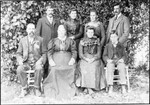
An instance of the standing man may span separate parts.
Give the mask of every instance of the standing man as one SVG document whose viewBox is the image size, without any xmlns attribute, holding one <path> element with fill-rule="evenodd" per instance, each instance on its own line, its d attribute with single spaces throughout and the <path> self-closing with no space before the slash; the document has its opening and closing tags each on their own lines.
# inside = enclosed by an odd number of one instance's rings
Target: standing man
<svg viewBox="0 0 150 105">
<path fill-rule="evenodd" d="M 60 21 L 55 19 L 54 16 L 54 8 L 52 8 L 52 7 L 48 5 L 47 7 L 46 5 L 46 16 L 45 16 L 40 19 L 39 20 L 37 24 L 36 30 L 36 34 L 42 37 L 43 39 L 44 48 L 47 54 L 48 47 L 47 46 L 49 41 L 52 39 L 57 37 L 57 31 L 59 24 L 60 26 Z M 46 63 L 44 66 L 45 72 L 44 70 L 45 74 L 44 72 L 45 75 L 43 76 L 47 76 L 48 72 L 48 68 L 49 64 L 48 65 L 48 60 L 47 58 Z"/>
<path fill-rule="evenodd" d="M 35 71 L 35 82 L 34 80 L 35 94 L 38 96 L 42 95 L 41 94 L 41 85 L 40 87 L 42 77 L 43 75 L 43 65 L 45 64 L 46 56 L 46 55 L 43 50 L 43 39 L 39 36 L 35 35 L 35 25 L 31 23 L 27 25 L 27 29 L 26 30 L 28 35 L 24 37 L 24 38 L 20 40 L 19 46 L 17 52 L 17 61 L 19 64 L 18 68 L 17 69 L 17 74 L 21 83 L 22 87 L 21 92 L 21 97 L 24 97 L 27 93 L 27 76 L 26 71 L 30 69 L 32 67 Z"/>
<path fill-rule="evenodd" d="M 107 30 L 107 36 L 106 43 L 108 43 L 110 39 L 110 35 L 114 30 L 118 36 L 119 40 L 120 44 L 121 42 L 126 48 L 127 44 L 127 42 L 126 44 L 129 35 L 129 31 L 130 27 L 129 19 L 121 13 L 121 9 L 122 11 L 120 3 L 116 3 L 115 5 L 114 3 L 114 12 L 115 16 L 109 20 L 109 24 Z"/>
</svg>

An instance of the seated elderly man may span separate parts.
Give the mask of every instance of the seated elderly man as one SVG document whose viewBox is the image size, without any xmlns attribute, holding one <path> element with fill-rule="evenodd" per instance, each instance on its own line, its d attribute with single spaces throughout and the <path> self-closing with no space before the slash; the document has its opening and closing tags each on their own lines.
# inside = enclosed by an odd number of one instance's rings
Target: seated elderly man
<svg viewBox="0 0 150 105">
<path fill-rule="evenodd" d="M 45 60 L 46 54 L 42 53 L 44 52 L 42 48 L 43 44 L 43 39 L 40 37 L 35 35 L 35 25 L 31 23 L 27 25 L 27 30 L 26 28 L 27 34 L 27 36 L 26 36 L 20 40 L 19 46 L 17 52 L 17 60 L 19 64 L 18 68 L 17 69 L 17 74 L 22 86 L 21 93 L 20 97 L 24 97 L 27 93 L 27 76 L 26 71 L 30 69 L 31 65 L 34 67 L 32 67 L 35 71 L 35 76 L 34 74 L 35 82 L 34 80 L 35 94 L 38 96 L 42 95 L 41 94 L 41 90 L 40 92 L 41 86 L 40 88 L 41 81 L 43 74 L 43 66 L 45 62 Z"/>
<path fill-rule="evenodd" d="M 125 87 L 126 83 L 125 72 L 125 63 L 127 59 L 126 58 L 125 49 L 123 45 L 119 42 L 118 41 L 118 37 L 116 33 L 114 32 L 113 32 L 110 37 L 110 41 L 106 46 L 104 50 L 103 57 L 104 60 L 107 65 L 106 64 L 107 68 L 107 83 L 109 87 L 109 89 L 108 93 L 112 93 L 113 91 L 113 78 L 115 67 L 116 65 L 117 67 L 118 71 L 119 69 L 120 81 L 122 89 L 122 93 L 126 93 Z"/>
</svg>

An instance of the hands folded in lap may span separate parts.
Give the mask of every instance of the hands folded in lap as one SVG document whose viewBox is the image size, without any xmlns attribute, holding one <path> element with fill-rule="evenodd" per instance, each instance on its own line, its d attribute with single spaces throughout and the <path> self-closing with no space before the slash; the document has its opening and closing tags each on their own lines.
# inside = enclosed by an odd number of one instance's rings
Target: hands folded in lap
<svg viewBox="0 0 150 105">
<path fill-rule="evenodd" d="M 75 59 L 73 58 L 71 58 L 68 64 L 69 65 L 73 65 L 75 63 Z M 55 62 L 51 59 L 49 61 L 50 66 L 56 66 Z"/>
</svg>

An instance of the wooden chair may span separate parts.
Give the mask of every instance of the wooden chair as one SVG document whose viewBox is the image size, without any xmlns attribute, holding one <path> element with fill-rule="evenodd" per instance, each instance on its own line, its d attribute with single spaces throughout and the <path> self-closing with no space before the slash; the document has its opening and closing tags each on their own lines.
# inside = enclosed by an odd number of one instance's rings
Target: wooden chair
<svg viewBox="0 0 150 105">
<path fill-rule="evenodd" d="M 27 71 L 26 70 L 27 76 L 27 81 L 28 87 L 33 87 L 34 85 L 34 76 L 35 70 L 31 69 Z"/>
<path fill-rule="evenodd" d="M 30 70 L 26 71 L 27 75 L 27 84 L 28 88 L 32 87 L 33 89 L 34 85 L 34 83 L 35 79 L 34 81 L 35 70 L 30 68 Z M 42 83 L 43 79 L 42 77 L 41 84 L 41 92 L 43 92 L 43 88 Z"/>
<path fill-rule="evenodd" d="M 129 69 L 127 65 L 126 65 L 125 69 L 126 73 L 126 79 L 127 91 L 130 92 L 130 84 L 128 71 Z M 118 82 L 116 83 L 120 83 L 120 75 L 119 74 L 115 75 L 115 74 L 114 72 L 113 82 L 113 83 Z M 107 67 L 103 68 L 105 69 L 105 76 L 107 77 Z M 115 73 L 116 69 L 118 71 L 117 67 L 116 66 L 114 71 Z M 106 87 L 106 91 L 108 92 L 108 87 Z M 106 79 L 107 82 L 107 78 Z"/>
</svg>

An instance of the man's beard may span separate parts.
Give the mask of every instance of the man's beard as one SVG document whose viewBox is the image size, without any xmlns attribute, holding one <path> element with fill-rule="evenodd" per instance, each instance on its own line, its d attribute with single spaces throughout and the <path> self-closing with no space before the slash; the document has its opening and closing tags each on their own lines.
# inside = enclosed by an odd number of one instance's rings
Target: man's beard
<svg viewBox="0 0 150 105">
<path fill-rule="evenodd" d="M 34 32 L 30 32 L 29 34 L 32 38 L 34 36 Z"/>
<path fill-rule="evenodd" d="M 49 18 L 53 17 L 53 14 L 49 14 L 48 16 Z"/>
<path fill-rule="evenodd" d="M 113 44 L 114 45 L 115 45 L 119 42 L 116 41 L 111 43 Z"/>
</svg>

